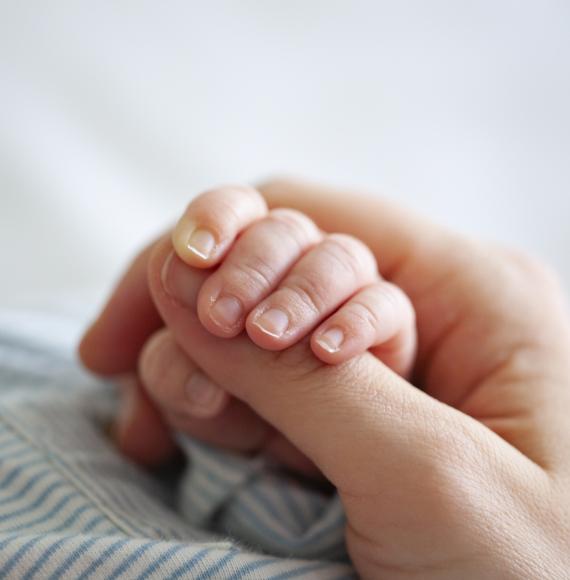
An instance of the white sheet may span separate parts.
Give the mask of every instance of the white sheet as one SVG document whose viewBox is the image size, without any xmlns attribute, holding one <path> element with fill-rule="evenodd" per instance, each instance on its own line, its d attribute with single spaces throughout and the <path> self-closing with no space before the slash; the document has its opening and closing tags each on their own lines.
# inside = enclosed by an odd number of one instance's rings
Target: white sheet
<svg viewBox="0 0 570 580">
<path fill-rule="evenodd" d="M 0 304 L 44 307 L 53 300 L 81 299 L 95 307 L 125 262 L 141 243 L 172 220 L 193 194 L 210 185 L 228 181 L 249 181 L 278 171 L 385 191 L 461 229 L 521 245 L 546 257 L 570 280 L 568 217 L 570 210 L 570 66 L 570 3 L 485 0 L 473 3 L 438 0 L 434 2 L 316 1 L 261 2 L 154 2 L 141 0 L 120 2 L 2 2 L 0 6 Z"/>
</svg>

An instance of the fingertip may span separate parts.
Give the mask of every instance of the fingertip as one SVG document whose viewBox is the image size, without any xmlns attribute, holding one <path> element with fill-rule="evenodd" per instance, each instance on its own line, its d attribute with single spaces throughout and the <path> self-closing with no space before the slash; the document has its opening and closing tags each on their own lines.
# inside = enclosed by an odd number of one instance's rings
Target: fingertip
<svg viewBox="0 0 570 580">
<path fill-rule="evenodd" d="M 172 244 L 178 256 L 187 264 L 193 267 L 200 268 L 208 268 L 213 266 L 220 260 L 220 244 L 218 239 L 219 235 L 208 228 L 199 224 L 183 215 L 172 232 Z"/>
<path fill-rule="evenodd" d="M 229 403 L 230 397 L 228 393 L 207 377 L 202 372 L 195 372 L 187 382 L 185 386 L 186 400 L 187 404 L 185 408 L 190 416 L 199 419 L 211 419 L 220 415 Z"/>
<path fill-rule="evenodd" d="M 95 372 L 95 367 L 93 357 L 94 350 L 91 347 L 92 342 L 93 328 L 97 322 L 95 321 L 86 330 L 80 340 L 76 348 L 77 356 L 84 367 L 90 371 Z"/>
<path fill-rule="evenodd" d="M 340 364 L 361 353 L 354 349 L 355 345 L 348 342 L 345 330 L 338 325 L 334 325 L 329 328 L 320 328 L 315 331 L 311 337 L 311 348 L 316 357 L 327 364 L 332 365 Z M 362 348 L 363 353 L 367 348 Z"/>
<path fill-rule="evenodd" d="M 197 311 L 199 320 L 206 330 L 215 336 L 222 338 L 233 338 L 242 332 L 244 324 L 244 320 L 246 311 L 242 301 L 236 296 L 224 292 L 222 281 L 218 279 L 215 275 L 211 275 L 204 283 L 199 292 L 197 300 Z"/>
<path fill-rule="evenodd" d="M 107 333 L 107 327 L 100 324 L 100 319 L 98 318 L 91 324 L 82 337 L 77 347 L 77 355 L 84 368 L 97 375 L 108 376 L 123 372 L 127 369 L 122 359 L 119 360 L 107 352 L 106 346 L 103 342 Z"/>
<path fill-rule="evenodd" d="M 218 188 L 205 192 L 192 201 L 172 232 L 172 242 L 176 252 L 183 261 L 196 268 L 210 268 L 219 263 L 236 237 L 246 227 L 267 214 L 267 205 L 262 195 L 256 190 L 248 186 L 232 185 Z"/>
<path fill-rule="evenodd" d="M 287 313 L 280 309 L 274 308 L 265 309 L 262 307 L 251 312 L 246 321 L 246 330 L 249 337 L 257 346 L 266 350 L 275 351 L 282 350 L 292 345 L 289 340 L 290 322 Z"/>
</svg>

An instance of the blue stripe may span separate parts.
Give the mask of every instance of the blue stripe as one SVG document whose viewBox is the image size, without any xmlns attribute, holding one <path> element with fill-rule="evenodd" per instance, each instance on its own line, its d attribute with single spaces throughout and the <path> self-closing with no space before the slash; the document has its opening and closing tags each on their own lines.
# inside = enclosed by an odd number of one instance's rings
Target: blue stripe
<svg viewBox="0 0 570 580">
<path fill-rule="evenodd" d="M 137 525 L 128 516 L 132 515 L 132 510 L 125 509 L 124 504 L 124 494 L 114 494 L 112 490 L 107 486 L 103 487 L 104 481 L 87 471 L 90 475 L 90 478 L 82 478 L 83 485 L 86 489 L 89 496 L 97 499 L 106 504 L 113 503 L 117 512 L 127 512 L 127 517 L 123 518 L 128 521 L 131 528 L 138 536 L 143 537 L 148 535 L 144 528 Z M 54 457 L 54 459 L 58 459 L 62 468 L 66 470 L 71 470 L 65 461 L 60 458 Z M 160 531 L 151 526 L 153 525 L 142 522 L 155 531 Z M 97 486 L 92 482 L 98 482 Z M 113 533 L 117 530 L 113 530 Z"/>
<path fill-rule="evenodd" d="M 21 488 L 15 492 L 11 495 L 4 498 L 0 501 L 0 506 L 20 499 L 35 487 L 36 484 L 43 479 L 48 475 L 53 473 L 53 470 L 47 469 L 41 472 L 40 472 L 30 479 L 28 481 L 25 486 Z"/>
<path fill-rule="evenodd" d="M 335 530 L 341 524 L 344 519 L 344 514 L 340 516 L 317 532 L 313 533 L 309 533 L 301 537 L 289 538 L 279 534 L 265 524 L 249 507 L 244 504 L 235 505 L 235 513 L 241 512 L 246 518 L 241 520 L 242 524 L 246 524 L 252 531 L 259 533 L 260 531 L 268 538 L 274 541 L 279 549 L 288 548 L 290 551 L 304 545 L 308 542 L 313 543 Z M 325 538 L 324 545 L 328 543 L 332 546 L 336 543 L 342 541 L 334 535 L 330 539 Z"/>
<path fill-rule="evenodd" d="M 90 532 L 95 528 L 102 522 L 106 520 L 106 517 L 101 515 L 97 515 L 83 528 L 82 533 L 86 534 Z"/>
<path fill-rule="evenodd" d="M 0 570 L 0 578 L 7 578 L 9 573 L 16 565 L 26 554 L 31 548 L 45 538 L 45 536 L 36 536 L 30 540 L 20 547 L 20 549 L 14 554 L 12 556 Z"/>
<path fill-rule="evenodd" d="M 0 551 L 6 546 L 15 541 L 22 538 L 19 534 L 13 534 L 4 538 L 0 543 Z"/>
<path fill-rule="evenodd" d="M 228 562 L 235 558 L 239 551 L 237 550 L 231 550 L 222 558 L 216 563 L 211 566 L 197 577 L 196 580 L 206 580 L 213 577 L 217 572 L 222 570 Z"/>
<path fill-rule="evenodd" d="M 88 510 L 93 508 L 88 505 L 82 505 L 75 509 L 75 511 L 61 524 L 55 528 L 50 531 L 50 533 L 58 533 L 72 527 L 72 526 L 83 513 Z M 69 532 L 74 531 L 70 529 Z"/>
<path fill-rule="evenodd" d="M 28 528 L 36 525 L 41 524 L 49 520 L 55 516 L 66 504 L 80 494 L 76 492 L 74 492 L 62 499 L 59 503 L 54 506 L 50 512 L 39 518 L 30 522 L 26 522 L 12 528 L 8 530 L 13 532 Z"/>
<path fill-rule="evenodd" d="M 30 504 L 24 507 L 14 511 L 1 514 L 0 517 L 0 522 L 12 519 L 24 514 L 29 513 L 40 507 L 56 490 L 66 485 L 66 482 L 56 481 L 50 485 Z"/>
<path fill-rule="evenodd" d="M 130 539 L 122 539 L 115 542 L 110 546 L 96 559 L 92 562 L 86 570 L 79 576 L 78 580 L 85 580 L 91 575 L 108 559 L 115 553 L 128 543 L 129 543 Z"/>
<path fill-rule="evenodd" d="M 275 486 L 277 491 L 281 497 L 296 521 L 300 529 L 305 529 L 307 525 L 307 521 L 303 509 L 299 505 L 295 496 L 291 491 L 287 482 Z"/>
<path fill-rule="evenodd" d="M 283 515 L 278 512 L 275 505 L 260 487 L 249 489 L 246 492 L 260 507 L 265 508 L 266 512 L 274 518 L 279 527 L 283 528 L 284 534 L 290 534 L 291 532 L 283 522 Z"/>
<path fill-rule="evenodd" d="M 21 473 L 27 468 L 36 464 L 44 463 L 46 459 L 42 458 L 37 458 L 21 465 L 14 467 L 11 471 L 7 473 L 5 477 L 0 484 L 0 490 L 7 488 L 14 480 Z"/>
<path fill-rule="evenodd" d="M 97 542 L 102 540 L 102 538 L 90 538 L 78 546 L 50 576 L 50 580 L 59 580 L 65 576 L 63 576 L 74 563 L 92 546 Z"/>
<path fill-rule="evenodd" d="M 254 571 L 266 566 L 275 564 L 277 560 L 265 559 L 249 563 L 243 566 L 233 574 L 225 579 L 228 580 L 238 580 L 242 578 L 247 574 Z"/>
<path fill-rule="evenodd" d="M 181 544 L 177 544 L 170 548 L 144 570 L 137 578 L 137 580 L 144 580 L 156 571 L 163 564 L 171 559 L 173 555 L 181 550 L 187 546 Z"/>
<path fill-rule="evenodd" d="M 105 536 L 115 536 L 124 532 L 115 526 L 112 527 L 106 528 L 98 532 L 98 535 Z"/>
<path fill-rule="evenodd" d="M 182 577 L 191 570 L 210 552 L 211 548 L 205 548 L 197 553 L 182 565 L 176 569 L 168 576 L 166 580 L 175 580 Z"/>
<path fill-rule="evenodd" d="M 49 560 L 62 546 L 66 542 L 73 538 L 65 537 L 50 545 L 36 561 L 34 565 L 31 567 L 23 578 L 23 580 L 30 580 Z"/>
<path fill-rule="evenodd" d="M 235 487 L 236 483 L 244 479 L 243 475 L 238 471 L 232 468 L 228 469 L 228 467 L 222 464 L 218 464 L 216 459 L 211 457 L 205 456 L 209 461 L 204 461 L 204 455 L 202 452 L 198 460 L 199 464 L 199 471 L 214 483 L 228 487 L 228 486 Z M 212 462 L 216 462 L 215 467 Z"/>
<path fill-rule="evenodd" d="M 243 517 L 239 518 L 236 523 L 240 522 L 252 531 L 253 531 L 255 535 L 263 534 L 266 540 L 269 539 L 271 540 L 280 547 L 282 547 L 284 543 L 288 545 L 287 539 L 266 525 L 249 507 L 242 504 L 237 504 L 233 506 L 235 515 L 239 516 L 240 512 Z"/>
<path fill-rule="evenodd" d="M 107 580 L 112 580 L 118 577 L 131 567 L 142 555 L 159 542 L 155 541 L 149 541 L 144 544 L 140 546 L 133 552 L 117 567 L 115 569 L 112 574 L 107 577 Z"/>
<path fill-rule="evenodd" d="M 220 487 L 223 491 L 229 487 L 235 487 L 235 482 L 231 482 L 226 480 L 207 468 L 200 466 L 200 474 L 206 478 L 209 482 L 218 487 Z"/>
</svg>

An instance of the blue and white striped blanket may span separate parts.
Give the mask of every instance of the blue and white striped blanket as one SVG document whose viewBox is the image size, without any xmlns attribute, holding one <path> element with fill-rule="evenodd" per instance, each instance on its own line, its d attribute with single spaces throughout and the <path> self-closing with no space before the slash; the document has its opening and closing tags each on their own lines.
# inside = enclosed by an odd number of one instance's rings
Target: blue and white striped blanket
<svg viewBox="0 0 570 580">
<path fill-rule="evenodd" d="M 116 405 L 115 388 L 84 374 L 74 360 L 72 347 L 79 327 L 57 317 L 0 314 L 0 578 L 32 579 L 89 578 L 210 578 L 221 579 L 352 578 L 355 574 L 347 562 L 343 539 L 344 518 L 338 500 L 282 474 L 262 460 L 222 453 L 182 437 L 180 445 L 190 461 L 181 473 L 150 475 L 118 455 L 105 432 Z"/>
</svg>

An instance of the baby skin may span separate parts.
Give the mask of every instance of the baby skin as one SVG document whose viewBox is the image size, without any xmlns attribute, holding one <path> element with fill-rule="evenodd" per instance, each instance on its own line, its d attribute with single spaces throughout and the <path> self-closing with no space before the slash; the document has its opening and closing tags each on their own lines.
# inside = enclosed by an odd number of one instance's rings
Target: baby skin
<svg viewBox="0 0 570 580">
<path fill-rule="evenodd" d="M 379 279 L 367 249 L 351 237 L 324 234 L 301 214 L 281 210 L 269 212 L 256 192 L 237 187 L 209 193 L 194 201 L 174 232 L 140 253 L 80 345 L 84 364 L 99 374 L 141 376 L 146 387 L 132 381 L 117 424 L 118 446 L 132 459 L 155 465 L 176 450 L 169 433 L 179 431 L 217 446 L 248 453 L 266 453 L 292 468 L 323 476 L 335 486 L 346 513 L 346 543 L 352 561 L 360 577 L 405 579 L 506 578 L 568 578 L 569 562 L 569 360 L 570 329 L 565 296 L 554 276 L 534 259 L 442 229 L 389 203 L 306 184 L 273 181 L 262 188 L 270 207 L 294 207 L 311 215 L 326 232 L 345 231 L 364 238 L 378 260 L 380 272 L 398 282 L 413 299 L 420 337 L 413 375 L 419 390 L 388 367 L 405 375 L 415 355 L 414 314 L 403 293 Z"/>
<path fill-rule="evenodd" d="M 193 200 L 172 233 L 170 254 L 162 267 L 162 285 L 174 301 L 195 312 L 201 324 L 210 334 L 225 340 L 244 334 L 262 350 L 281 351 L 306 340 L 318 364 L 338 365 L 368 350 L 395 372 L 405 377 L 410 374 L 416 351 L 415 315 L 411 302 L 400 288 L 380 277 L 373 253 L 355 237 L 338 233 L 325 233 L 310 219 L 299 211 L 282 208 L 269 211 L 262 196 L 254 188 L 229 186 L 208 191 Z M 163 327 L 147 340 L 139 359 L 139 375 L 146 392 L 170 429 L 185 432 L 223 447 L 244 451 L 259 447 L 294 468 L 310 472 L 312 468 L 289 443 L 274 437 L 243 403 L 234 399 L 197 367 L 190 352 L 182 351 L 169 327 Z M 264 364 L 263 356 L 256 361 L 250 358 L 246 364 Z M 200 284 L 196 284 L 196 275 L 202 276 Z M 268 445 L 257 444 L 264 437 Z"/>
</svg>

